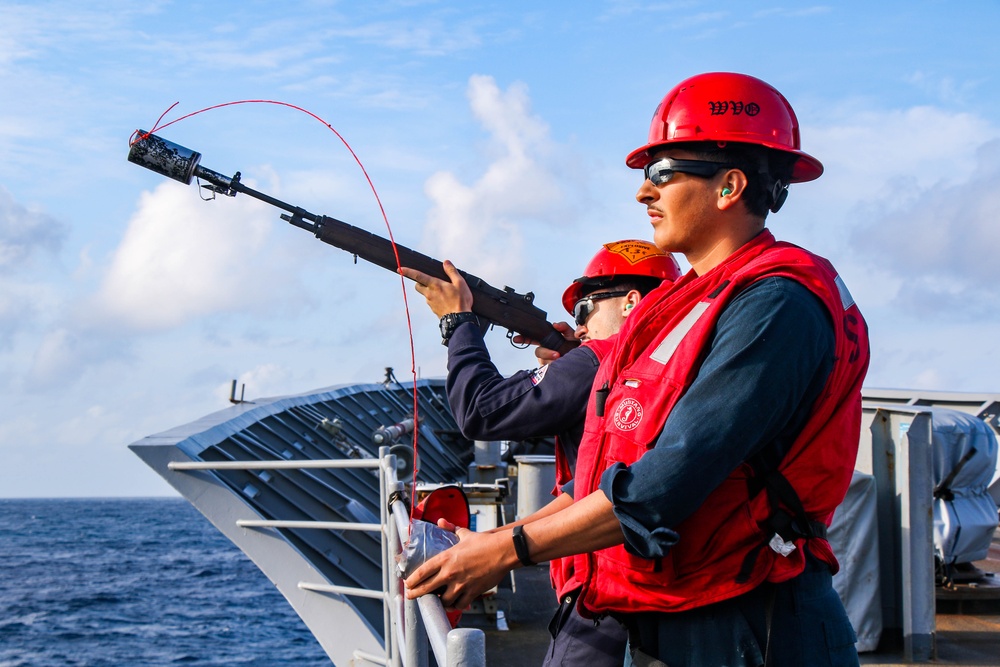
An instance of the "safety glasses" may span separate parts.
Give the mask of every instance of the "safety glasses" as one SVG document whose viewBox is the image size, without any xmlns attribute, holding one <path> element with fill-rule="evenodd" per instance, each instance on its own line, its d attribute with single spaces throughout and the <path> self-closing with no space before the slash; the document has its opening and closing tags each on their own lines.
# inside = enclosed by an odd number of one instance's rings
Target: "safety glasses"
<svg viewBox="0 0 1000 667">
<path fill-rule="evenodd" d="M 645 178 L 652 182 L 654 186 L 659 186 L 668 182 L 675 173 L 684 173 L 704 177 L 709 177 L 714 175 L 720 170 L 729 166 L 725 163 L 709 161 L 678 159 L 663 157 L 652 162 L 644 167 Z"/>
<path fill-rule="evenodd" d="M 601 300 L 611 298 L 624 296 L 628 294 L 630 290 L 620 290 L 618 291 L 604 292 L 591 294 L 577 301 L 573 308 L 573 314 L 575 322 L 579 326 L 584 326 L 588 318 L 595 308 L 595 302 Z"/>
</svg>

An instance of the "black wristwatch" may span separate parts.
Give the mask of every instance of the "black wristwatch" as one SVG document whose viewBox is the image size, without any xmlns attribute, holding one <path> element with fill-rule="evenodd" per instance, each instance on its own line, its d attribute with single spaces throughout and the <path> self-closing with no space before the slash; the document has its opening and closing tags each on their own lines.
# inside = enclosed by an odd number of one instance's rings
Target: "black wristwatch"
<svg viewBox="0 0 1000 667">
<path fill-rule="evenodd" d="M 537 564 L 531 560 L 525 535 L 523 533 L 523 525 L 518 525 L 512 531 L 512 536 L 515 552 L 522 565 L 526 567 Z"/>
<path fill-rule="evenodd" d="M 450 313 L 445 315 L 440 319 L 439 326 L 442 339 L 442 345 L 447 346 L 449 341 L 455 330 L 461 324 L 467 322 L 473 322 L 478 326 L 480 325 L 478 317 L 472 312 L 460 312 L 458 313 Z"/>
</svg>

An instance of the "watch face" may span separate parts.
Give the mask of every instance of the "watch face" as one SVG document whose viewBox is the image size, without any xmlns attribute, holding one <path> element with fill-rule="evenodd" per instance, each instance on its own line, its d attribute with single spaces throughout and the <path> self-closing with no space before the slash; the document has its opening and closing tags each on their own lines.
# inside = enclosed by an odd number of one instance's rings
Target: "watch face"
<svg viewBox="0 0 1000 667">
<path fill-rule="evenodd" d="M 444 342 L 448 341 L 457 326 L 465 322 L 477 322 L 478 320 L 475 314 L 471 312 L 464 312 L 462 313 L 449 313 L 442 317 L 439 324 L 441 335 Z"/>
</svg>

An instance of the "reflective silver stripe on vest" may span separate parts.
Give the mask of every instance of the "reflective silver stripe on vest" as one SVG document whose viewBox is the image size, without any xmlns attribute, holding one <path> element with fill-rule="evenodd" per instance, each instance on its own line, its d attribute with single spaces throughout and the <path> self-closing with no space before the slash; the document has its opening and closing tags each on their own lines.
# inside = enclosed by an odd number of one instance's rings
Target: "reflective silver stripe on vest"
<svg viewBox="0 0 1000 667">
<path fill-rule="evenodd" d="M 838 289 L 844 310 L 851 308 L 855 303 L 855 302 L 845 283 L 838 274 L 835 279 L 835 283 Z"/>
<path fill-rule="evenodd" d="M 703 301 L 695 305 L 693 309 L 670 332 L 666 337 L 657 347 L 651 355 L 651 359 L 662 364 L 667 364 L 682 340 L 694 326 L 703 313 L 709 308 L 711 302 Z"/>
</svg>

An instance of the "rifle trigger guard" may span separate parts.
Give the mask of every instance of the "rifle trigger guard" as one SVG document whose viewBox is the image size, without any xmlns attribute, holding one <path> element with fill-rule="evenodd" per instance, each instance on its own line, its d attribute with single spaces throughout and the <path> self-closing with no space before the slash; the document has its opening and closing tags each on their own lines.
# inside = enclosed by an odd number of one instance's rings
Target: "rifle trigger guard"
<svg viewBox="0 0 1000 667">
<path fill-rule="evenodd" d="M 520 344 L 514 342 L 513 339 L 514 335 L 516 335 L 513 330 L 508 330 L 506 336 L 510 343 L 513 348 L 518 349 L 525 349 L 530 346 L 528 343 Z"/>
</svg>

